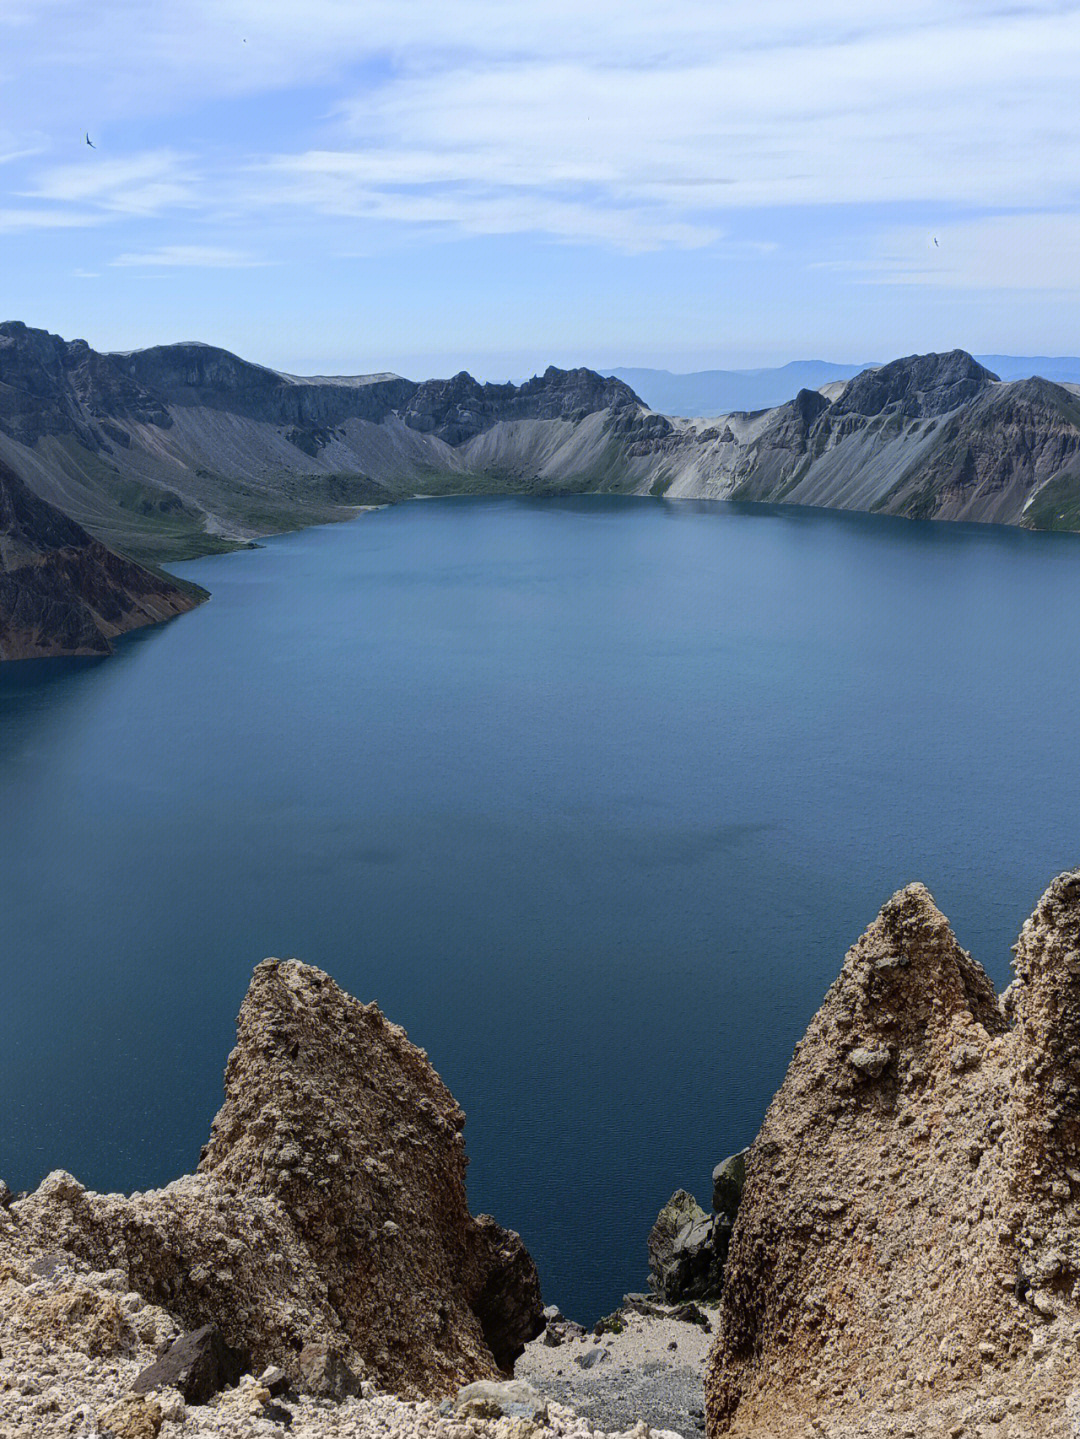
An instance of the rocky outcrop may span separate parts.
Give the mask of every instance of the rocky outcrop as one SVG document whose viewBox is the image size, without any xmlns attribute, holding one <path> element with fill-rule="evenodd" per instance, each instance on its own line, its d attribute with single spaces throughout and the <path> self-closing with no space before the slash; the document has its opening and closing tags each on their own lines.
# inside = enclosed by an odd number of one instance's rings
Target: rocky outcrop
<svg viewBox="0 0 1080 1439">
<path fill-rule="evenodd" d="M 731 1230 L 730 1224 L 718 1216 L 708 1216 L 687 1191 L 680 1190 L 675 1192 L 660 1212 L 648 1238 L 650 1288 L 665 1301 L 675 1303 L 684 1300 L 719 1296 L 724 1264 Z"/>
<path fill-rule="evenodd" d="M 37 497 L 9 467 L 0 462 L 0 661 L 66 655 L 107 655 L 115 635 L 170 618 L 194 607 L 205 595 L 199 588 L 182 586 L 110 551 L 60 511 Z"/>
<path fill-rule="evenodd" d="M 108 356 L 96 352 L 83 340 L 64 341 L 61 337 L 16 321 L 0 323 L 0 430 L 23 444 L 33 445 L 44 435 L 70 436 L 92 452 L 109 448 L 110 441 L 126 447 L 131 438 L 120 422 L 133 421 L 166 427 L 172 422 L 161 399 L 147 392 Z"/>
<path fill-rule="evenodd" d="M 378 423 L 394 410 L 408 403 L 419 387 L 414 382 L 392 374 L 331 378 L 291 376 L 244 360 L 220 348 L 194 341 L 99 357 L 120 374 L 157 397 L 163 406 L 212 408 L 277 425 L 295 427 L 298 434 L 323 434 L 323 445 L 329 442 L 329 429 L 357 419 Z"/>
<path fill-rule="evenodd" d="M 1016 980 L 1000 1001 L 981 967 L 959 945 L 925 888 L 915 884 L 896 894 L 853 948 L 800 1045 L 747 1157 L 745 1186 L 727 1260 L 718 1334 L 706 1384 L 709 1433 L 785 1437 L 819 1430 L 837 1436 L 909 1434 L 1067 1435 L 1080 1383 L 1080 870 L 1055 879 L 1022 931 L 1015 958 Z"/>
<path fill-rule="evenodd" d="M 941 415 L 959 408 L 981 395 L 998 377 L 960 349 L 941 354 L 912 355 L 860 373 L 848 383 L 833 405 L 834 415 L 850 414 L 871 417 L 889 413 L 912 419 Z"/>
<path fill-rule="evenodd" d="M 713 1176 L 713 1214 L 707 1214 L 685 1190 L 676 1191 L 660 1212 L 648 1239 L 649 1287 L 664 1301 L 675 1305 L 690 1300 L 715 1300 L 721 1295 L 726 1260 L 745 1175 L 745 1152 L 741 1152 L 716 1165 Z"/>
<path fill-rule="evenodd" d="M 158 1191 L 126 1196 L 87 1193 L 71 1176 L 58 1172 L 8 1211 L 25 1246 L 60 1250 L 97 1270 L 121 1269 L 130 1288 L 177 1317 L 189 1330 L 215 1324 L 227 1345 L 249 1356 L 256 1368 L 275 1363 L 298 1384 L 310 1384 L 312 1372 L 370 1378 L 400 1395 L 444 1394 L 471 1380 L 497 1377 L 543 1327 L 538 1278 L 519 1237 L 467 1211 L 462 1114 L 426 1058 L 378 1009 L 345 995 L 326 974 L 294 961 L 269 960 L 257 967 L 238 1019 L 238 1042 L 226 1069 L 225 1098 L 196 1172 Z"/>
</svg>

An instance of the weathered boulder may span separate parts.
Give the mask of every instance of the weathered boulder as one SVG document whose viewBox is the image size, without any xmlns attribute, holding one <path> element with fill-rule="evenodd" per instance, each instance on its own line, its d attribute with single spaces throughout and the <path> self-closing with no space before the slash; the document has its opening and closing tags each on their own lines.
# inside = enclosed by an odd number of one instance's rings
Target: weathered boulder
<svg viewBox="0 0 1080 1439">
<path fill-rule="evenodd" d="M 159 1406 L 153 1401 L 137 1396 L 127 1396 L 101 1413 L 98 1422 L 98 1431 L 103 1439 L 155 1439 L 162 1427 L 163 1416 Z"/>
<path fill-rule="evenodd" d="M 228 1345 L 246 1352 L 257 1367 L 277 1364 L 298 1386 L 341 1388 L 339 1368 L 300 1362 L 305 1352 L 335 1354 L 354 1379 L 367 1375 L 403 1397 L 449 1393 L 468 1380 L 496 1377 L 544 1326 L 537 1273 L 518 1236 L 468 1212 L 465 1189 L 464 1116 L 422 1052 L 377 1010 L 346 995 L 322 972 L 294 961 L 268 960 L 257 967 L 238 1019 L 238 1044 L 228 1060 L 223 1104 L 197 1171 L 158 1191 L 129 1196 L 92 1194 L 59 1170 L 8 1211 L 28 1243 L 74 1255 L 100 1270 L 122 1268 L 130 1288 L 168 1309 L 192 1330 L 215 1324 Z"/>
<path fill-rule="evenodd" d="M 462 1387 L 453 1399 L 452 1410 L 463 1417 L 489 1418 L 510 1417 L 543 1424 L 548 1418 L 547 1404 L 531 1385 L 520 1379 L 500 1382 L 478 1381 Z"/>
<path fill-rule="evenodd" d="M 322 1397 L 338 1400 L 360 1394 L 362 1381 L 351 1368 L 341 1346 L 322 1340 L 316 1340 L 304 1346 L 297 1358 L 298 1385 L 308 1392 Z"/>
</svg>

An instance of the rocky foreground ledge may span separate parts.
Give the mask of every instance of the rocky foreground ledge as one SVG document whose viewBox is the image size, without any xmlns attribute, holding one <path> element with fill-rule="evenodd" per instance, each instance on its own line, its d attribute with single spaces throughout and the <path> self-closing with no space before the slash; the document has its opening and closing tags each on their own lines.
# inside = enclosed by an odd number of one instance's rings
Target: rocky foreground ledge
<svg viewBox="0 0 1080 1439">
<path fill-rule="evenodd" d="M 755 1143 L 735 1167 L 746 1180 L 736 1207 L 723 1170 L 712 1221 L 681 1195 L 652 1247 L 657 1282 L 719 1284 L 719 1297 L 695 1315 L 638 1295 L 588 1335 L 541 1305 L 537 1274 L 519 1238 L 466 1208 L 461 1112 L 422 1053 L 374 1007 L 349 998 L 321 971 L 271 959 L 256 968 L 226 1072 L 226 1096 L 197 1171 L 159 1191 L 129 1196 L 91 1194 L 62 1171 L 17 1200 L 0 1184 L 0 1439 L 61 1435 L 129 1439 L 234 1439 L 288 1433 L 307 1439 L 539 1439 L 613 1432 L 639 1439 L 698 1429 L 750 1439 L 922 1439 L 1075 1439 L 1080 1433 L 1080 870 L 1055 879 L 1024 927 L 1015 951 L 1016 981 L 999 997 L 920 884 L 899 891 L 856 944 L 799 1046 Z M 704 1416 L 693 1400 L 704 1375 Z"/>
</svg>

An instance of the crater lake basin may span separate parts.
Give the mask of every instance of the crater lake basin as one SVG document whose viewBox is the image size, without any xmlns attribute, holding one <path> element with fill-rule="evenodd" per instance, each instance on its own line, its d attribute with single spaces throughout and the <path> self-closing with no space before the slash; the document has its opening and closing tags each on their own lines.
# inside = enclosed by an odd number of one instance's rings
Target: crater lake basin
<svg viewBox="0 0 1080 1439">
<path fill-rule="evenodd" d="M 0 903 L 4 935 L 0 1047 L 0 1176 L 18 1190 L 63 1167 L 94 1189 L 146 1189 L 192 1169 L 218 1103 L 236 1013 L 253 966 L 266 955 L 298 956 L 381 1009 L 424 1048 L 467 1114 L 470 1206 L 520 1231 L 539 1267 L 546 1300 L 589 1322 L 646 1282 L 646 1236 L 660 1206 L 680 1186 L 708 1205 L 712 1164 L 752 1140 L 798 1040 L 850 946 L 893 890 L 920 878 L 1000 987 L 1008 978 L 1009 946 L 1052 875 L 1079 862 L 1080 536 L 771 507 L 586 496 L 555 500 L 453 498 L 410 503 L 171 568 L 212 591 L 210 603 L 164 626 L 126 638 L 108 660 L 38 661 L 0 667 Z"/>
</svg>

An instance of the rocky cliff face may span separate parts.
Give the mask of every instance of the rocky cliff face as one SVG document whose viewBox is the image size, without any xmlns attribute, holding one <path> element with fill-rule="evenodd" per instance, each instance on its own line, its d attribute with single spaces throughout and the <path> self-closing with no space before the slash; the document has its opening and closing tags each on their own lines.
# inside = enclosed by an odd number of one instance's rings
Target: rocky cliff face
<svg viewBox="0 0 1080 1439">
<path fill-rule="evenodd" d="M 294 961 L 267 960 L 257 968 L 238 1019 L 238 1042 L 226 1069 L 225 1098 L 196 1172 L 158 1191 L 126 1196 L 87 1193 L 71 1176 L 58 1172 L 8 1210 L 23 1251 L 60 1251 L 96 1271 L 122 1270 L 127 1286 L 193 1329 L 211 1323 L 257 1367 L 276 1363 L 302 1387 L 310 1382 L 310 1356 L 332 1354 L 340 1372 L 407 1396 L 444 1394 L 471 1380 L 498 1376 L 544 1326 L 538 1278 L 519 1237 L 468 1211 L 465 1190 L 464 1116 L 426 1058 L 378 1009 L 345 995 L 326 974 Z"/>
<path fill-rule="evenodd" d="M 1080 870 L 1055 879 L 1027 923 L 1016 948 L 1016 981 L 1000 1000 L 980 966 L 963 951 L 924 887 L 915 884 L 895 895 L 853 949 L 797 1051 L 747 1159 L 746 1183 L 727 1260 L 719 1332 L 706 1383 L 710 1435 L 903 1434 L 1073 1435 L 1080 1394 Z"/>
<path fill-rule="evenodd" d="M 956 350 L 942 354 L 913 355 L 861 373 L 850 381 L 834 403 L 833 412 L 837 415 L 851 414 L 869 418 L 888 413 L 911 419 L 942 415 L 970 403 L 999 378 L 963 351 Z"/>
<path fill-rule="evenodd" d="M 70 435 L 92 452 L 107 447 L 110 440 L 123 446 L 131 441 L 119 422 L 129 420 L 164 426 L 170 423 L 165 405 L 126 375 L 112 358 L 92 350 L 84 339 L 68 342 L 45 331 L 31 329 L 21 322 L 0 322 L 0 429 L 21 443 L 32 445 L 44 435 Z"/>
<path fill-rule="evenodd" d="M 43 498 L 65 510 L 103 541 L 138 558 L 168 560 L 230 547 L 268 533 L 352 517 L 358 506 L 383 503 L 420 492 L 540 492 L 635 487 L 639 479 L 624 463 L 634 441 L 670 432 L 670 422 L 647 413 L 627 385 L 586 370 L 549 370 L 522 385 L 482 385 L 466 374 L 422 384 L 393 375 L 305 378 L 279 373 L 208 345 L 186 343 L 106 356 L 18 322 L 0 326 L 0 455 Z"/>
<path fill-rule="evenodd" d="M 170 618 L 196 606 L 203 592 L 181 586 L 113 553 L 61 512 L 40 499 L 6 466 L 0 461 L 0 661 L 61 655 L 89 655 L 109 653 L 111 639 L 123 632 Z"/>
<path fill-rule="evenodd" d="M 338 426 L 353 418 L 378 422 L 393 410 L 406 404 L 418 389 L 416 383 L 391 374 L 327 379 L 292 377 L 246 361 L 222 349 L 192 341 L 101 357 L 111 368 L 158 397 L 163 405 L 203 406 L 270 423 L 311 429 Z"/>
<path fill-rule="evenodd" d="M 520 386 L 480 384 L 464 371 L 450 380 L 431 380 L 418 387 L 403 410 L 403 421 L 415 430 L 435 436 L 456 447 L 498 423 L 526 420 L 564 420 L 576 424 L 597 411 L 641 410 L 641 402 L 626 383 L 582 368 L 566 372 L 550 366 L 545 372 Z"/>
</svg>

